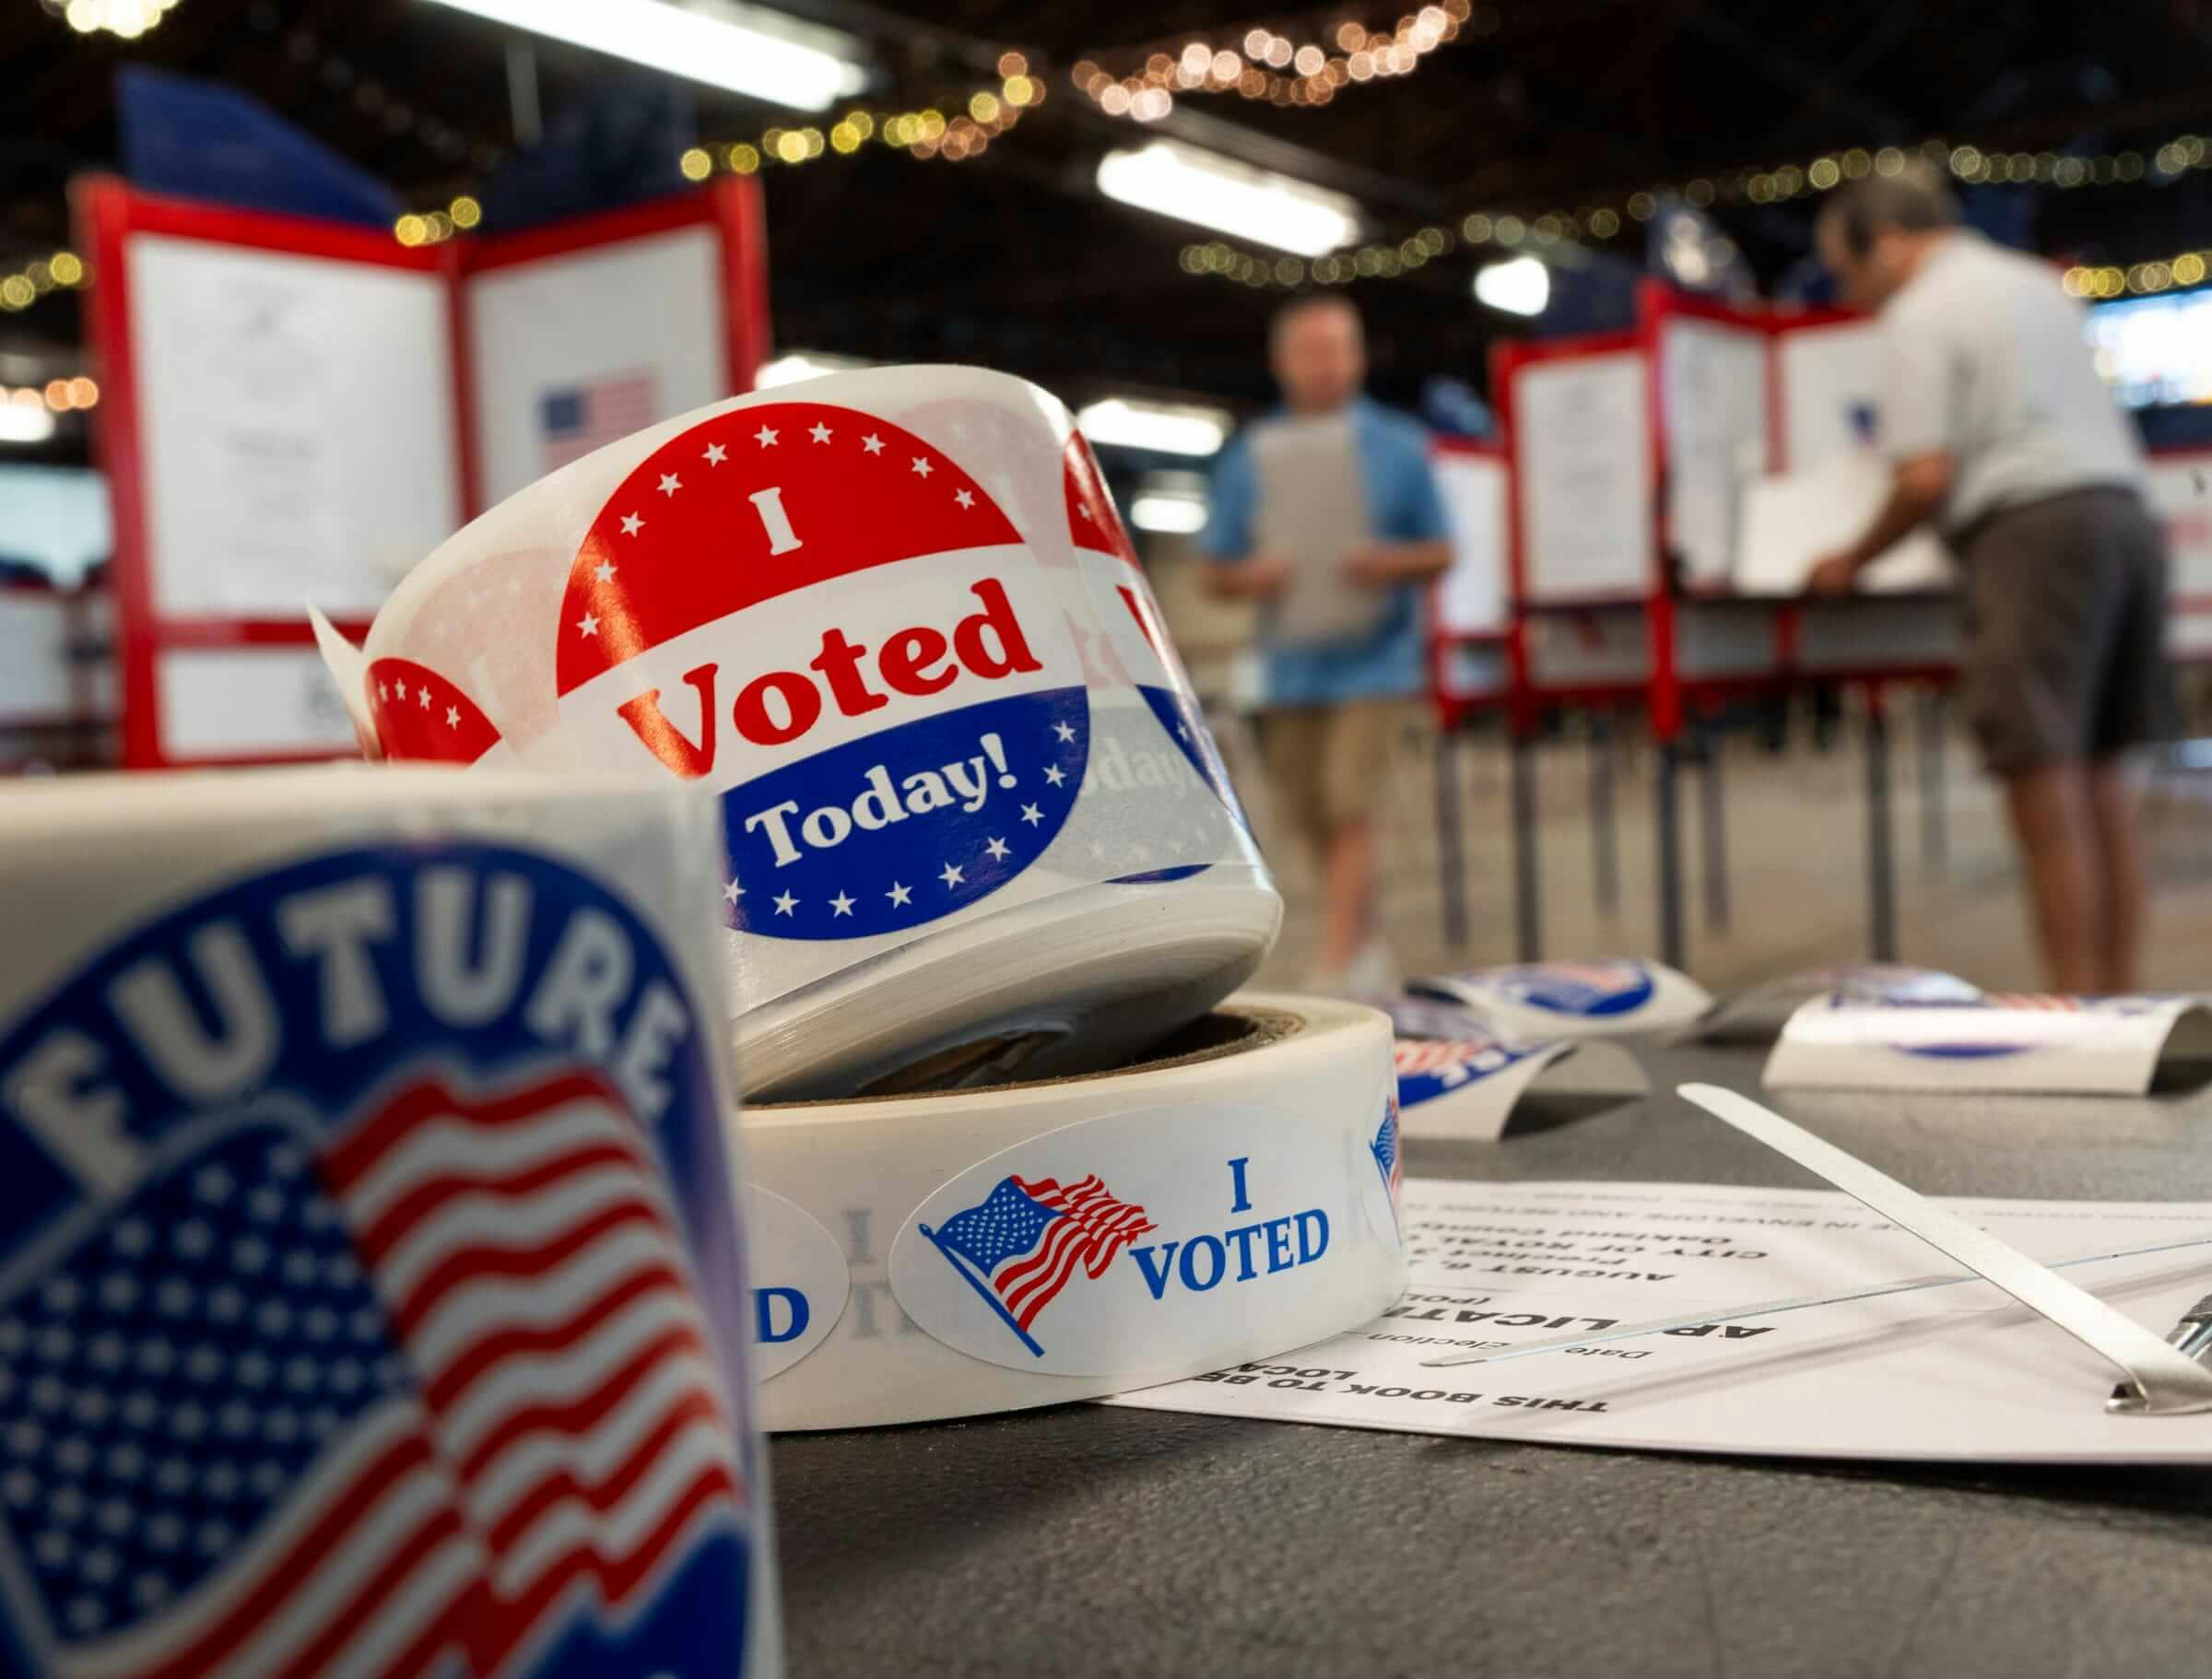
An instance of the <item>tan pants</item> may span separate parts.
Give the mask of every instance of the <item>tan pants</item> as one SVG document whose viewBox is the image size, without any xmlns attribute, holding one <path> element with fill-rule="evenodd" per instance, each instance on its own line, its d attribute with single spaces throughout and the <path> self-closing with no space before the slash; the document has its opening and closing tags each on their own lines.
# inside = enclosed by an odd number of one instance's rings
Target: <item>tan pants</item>
<svg viewBox="0 0 2212 1679">
<path fill-rule="evenodd" d="M 1312 843 L 1320 843 L 1338 828 L 1375 817 L 1382 793 L 1394 738 L 1412 713 L 1413 701 L 1393 698 L 1347 701 L 1337 705 L 1270 708 L 1259 719 L 1261 755 L 1280 818 Z"/>
</svg>

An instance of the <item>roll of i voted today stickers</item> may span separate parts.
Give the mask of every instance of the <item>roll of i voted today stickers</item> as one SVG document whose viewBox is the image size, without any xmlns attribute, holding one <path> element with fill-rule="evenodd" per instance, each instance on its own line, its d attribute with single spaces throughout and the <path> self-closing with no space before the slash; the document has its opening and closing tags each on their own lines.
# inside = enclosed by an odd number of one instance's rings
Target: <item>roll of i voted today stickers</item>
<svg viewBox="0 0 2212 1679">
<path fill-rule="evenodd" d="M 689 905 L 716 877 L 714 812 L 699 801 L 529 777 L 329 769 L 24 784 L 0 829 L 0 892 L 11 926 L 0 969 L 0 1672 L 18 1675 L 445 1673 L 573 1679 L 615 1673 L 708 1679 L 780 1673 L 768 1514 L 745 1358 L 750 1304 L 723 1119 L 730 1098 L 717 956 Z"/>
<path fill-rule="evenodd" d="M 1602 959 L 1524 964 L 1409 980 L 1409 992 L 1460 1004 L 1487 1024 L 1490 1037 L 1515 1042 L 1642 1033 L 1688 1025 L 1712 1006 L 1712 996 L 1685 974 L 1661 964 L 1642 960 Z"/>
<path fill-rule="evenodd" d="M 919 367 L 832 376 L 697 411 L 598 451 L 493 509 L 429 558 L 377 616 L 358 675 L 361 706 L 384 757 L 528 766 L 707 789 L 720 800 L 727 835 L 723 876 L 698 913 L 726 934 L 724 951 L 747 1091 L 782 1096 L 843 1094 L 890 1075 L 946 1080 L 1055 1075 L 1129 1055 L 1211 1004 L 1253 971 L 1280 922 L 1278 900 L 1092 455 L 1062 405 L 1022 381 L 972 370 Z"/>
<path fill-rule="evenodd" d="M 1287 1351 L 1371 1320 L 1397 1298 L 1406 1276 L 1398 1215 L 1402 1173 L 1387 1020 L 1356 1004 L 1246 993 L 1176 1033 L 1154 1060 L 1091 1076 L 892 1098 L 748 1107 L 742 1121 L 761 1415 L 771 1430 L 912 1423 L 1096 1397 Z"/>
</svg>

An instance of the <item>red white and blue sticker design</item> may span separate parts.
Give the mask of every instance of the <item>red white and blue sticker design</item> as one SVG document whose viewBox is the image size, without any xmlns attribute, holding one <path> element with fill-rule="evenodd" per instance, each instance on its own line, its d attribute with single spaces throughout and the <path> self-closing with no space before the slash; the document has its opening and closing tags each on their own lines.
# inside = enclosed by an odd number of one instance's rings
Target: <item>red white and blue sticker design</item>
<svg viewBox="0 0 2212 1679">
<path fill-rule="evenodd" d="M 559 616 L 555 667 L 564 731 L 589 763 L 637 766 L 703 783 L 722 794 L 730 857 L 724 903 L 731 927 L 788 940 L 835 940 L 900 933 L 966 910 L 1021 875 L 1062 831 L 1082 784 L 1090 747 L 1090 704 L 1062 603 L 1009 519 L 962 464 L 901 427 L 853 408 L 795 400 L 750 405 L 710 417 L 665 440 L 614 489 L 579 547 Z"/>
<path fill-rule="evenodd" d="M 1282 1336 L 1278 1347 L 1313 1338 L 1317 1318 L 1394 1286 L 1400 1258 L 1393 1218 L 1384 1205 L 1366 1230 L 1359 1210 L 1385 1201 L 1371 1118 L 1312 1123 L 1260 1106 L 1185 1102 L 1087 1120 L 1023 1142 L 971 1166 L 924 1200 L 899 1233 L 888 1255 L 897 1302 L 916 1325 L 956 1350 L 992 1363 L 1055 1375 L 1134 1376 L 1185 1367 L 1223 1347 Z"/>
<path fill-rule="evenodd" d="M 1400 1041 L 1394 1045 L 1397 1103 L 1408 1111 L 1532 1059 L 1548 1060 L 1558 1055 L 1558 1045 L 1517 1046 L 1483 1040 Z"/>
<path fill-rule="evenodd" d="M 1498 991 L 1506 999 L 1531 1008 L 1583 1019 L 1615 1018 L 1634 1013 L 1651 1001 L 1656 988 L 1653 974 L 1642 963 L 1603 959 L 1599 961 L 1539 963 L 1501 969 L 1493 979 Z"/>
<path fill-rule="evenodd" d="M 703 1024 L 677 970 L 632 910 L 595 882 L 543 855 L 478 844 L 430 844 L 341 851 L 238 881 L 141 926 L 85 964 L 0 1036 L 0 1672 L 37 1675 L 582 1679 L 615 1673 L 721 1679 L 745 1670 L 754 1516 L 738 1348 L 746 1300 Z"/>
<path fill-rule="evenodd" d="M 1069 535 L 1088 584 L 1094 606 L 1109 628 L 1096 655 L 1106 667 L 1104 679 L 1136 690 L 1163 733 L 1206 787 L 1219 799 L 1239 830 L 1249 833 L 1249 825 L 1197 704 L 1194 691 L 1167 633 L 1156 601 L 1089 445 L 1079 431 L 1071 435 L 1062 458 Z M 1171 878 L 1200 872 L 1192 866 L 1126 877 L 1135 880 Z"/>
<path fill-rule="evenodd" d="M 416 661 L 388 655 L 370 662 L 365 673 L 366 698 L 379 748 L 384 758 L 475 764 L 497 745 L 500 737 L 497 727 L 459 686 Z"/>
</svg>

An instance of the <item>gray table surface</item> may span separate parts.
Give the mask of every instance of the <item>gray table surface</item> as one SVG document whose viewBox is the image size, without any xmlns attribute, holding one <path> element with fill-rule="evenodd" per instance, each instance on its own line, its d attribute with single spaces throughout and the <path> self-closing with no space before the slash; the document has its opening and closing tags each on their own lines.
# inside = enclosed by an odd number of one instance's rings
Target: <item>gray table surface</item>
<svg viewBox="0 0 2212 1679">
<path fill-rule="evenodd" d="M 2106 1679 L 2212 1673 L 2212 1471 L 1785 1463 L 1449 1438 L 1073 1405 L 974 1422 L 781 1438 L 771 1447 L 789 1667 L 794 1677 L 893 1675 L 2099 1675 Z M 1844 1147 L 1931 1194 L 2212 1201 L 2212 1093 L 2143 1100 L 1794 1096 L 1775 1104 Z M 1412 1175 L 1477 1180 L 1665 1180 L 1813 1188 L 1812 1178 L 1667 1094 L 1498 1145 L 1412 1145 Z M 1639 1048 L 1658 1092 L 1691 1077 L 1757 1090 L 1757 1052 Z"/>
</svg>

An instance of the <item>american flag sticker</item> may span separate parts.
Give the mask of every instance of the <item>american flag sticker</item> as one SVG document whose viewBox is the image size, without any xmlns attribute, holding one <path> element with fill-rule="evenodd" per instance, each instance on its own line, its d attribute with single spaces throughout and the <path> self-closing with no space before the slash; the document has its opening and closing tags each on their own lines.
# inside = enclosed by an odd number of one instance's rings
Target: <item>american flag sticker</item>
<svg viewBox="0 0 2212 1679">
<path fill-rule="evenodd" d="M 629 370 L 594 379 L 548 387 L 539 393 L 536 407 L 541 471 L 549 473 L 651 425 L 662 417 L 657 413 L 655 382 L 651 370 Z"/>
<path fill-rule="evenodd" d="M 1055 1375 L 1140 1375 L 1214 1354 L 1297 1315 L 1341 1275 L 1398 1248 L 1387 1201 L 1390 1166 L 1375 1149 L 1396 1134 L 1384 1099 L 1310 1124 L 1265 1106 L 1182 1101 L 1078 1121 L 981 1160 L 926 1197 L 892 1241 L 888 1268 L 895 1297 L 916 1325 L 962 1353 L 1018 1370 Z"/>
<path fill-rule="evenodd" d="M 736 1245 L 728 1199 L 676 1187 L 719 1152 L 713 1077 L 677 975 L 641 921 L 604 889 L 550 860 L 488 847 L 331 856 L 236 885 L 140 931 L 95 961 L 0 1041 L 0 1671 L 94 1679 L 453 1675 L 560 1679 L 620 1671 L 705 1679 L 745 1672 L 752 1523 L 749 1431 L 735 1371 L 736 1279 L 707 1275 Z M 642 1079 L 579 1020 L 556 1026 L 545 980 L 586 944 L 633 974 L 601 1025 L 664 1050 Z M 338 961 L 300 963 L 300 928 L 348 923 L 378 933 Z"/>
</svg>

